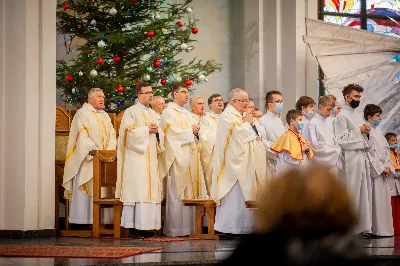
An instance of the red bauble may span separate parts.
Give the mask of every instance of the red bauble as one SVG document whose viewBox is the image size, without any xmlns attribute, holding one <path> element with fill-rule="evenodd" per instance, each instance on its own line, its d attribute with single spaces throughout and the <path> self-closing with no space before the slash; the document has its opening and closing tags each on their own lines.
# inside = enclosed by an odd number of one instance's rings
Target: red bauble
<svg viewBox="0 0 400 266">
<path fill-rule="evenodd" d="M 159 66 L 160 68 L 161 64 L 159 61 L 155 61 L 157 62 L 154 62 L 154 67 L 158 68 Z"/>
<path fill-rule="evenodd" d="M 125 90 L 124 89 L 120 84 L 118 87 L 117 85 L 116 91 L 120 93 L 121 93 Z"/>
<path fill-rule="evenodd" d="M 183 25 L 184 24 L 180 21 L 179 21 L 175 24 L 179 27 L 182 27 Z"/>
<path fill-rule="evenodd" d="M 186 80 L 185 83 L 186 86 L 189 87 L 192 85 L 192 81 L 190 80 Z"/>
<path fill-rule="evenodd" d="M 119 56 L 115 56 L 113 60 L 115 61 L 113 62 L 120 62 L 121 60 L 121 59 Z"/>
<path fill-rule="evenodd" d="M 134 84 L 137 86 L 141 84 L 142 83 L 138 81 Z"/>
<path fill-rule="evenodd" d="M 66 75 L 66 80 L 69 82 L 73 82 L 74 79 L 72 75 L 68 75 L 67 77 Z"/>
<path fill-rule="evenodd" d="M 69 8 L 69 4 L 68 3 L 64 3 L 63 6 L 64 11 L 65 10 Z"/>
<path fill-rule="evenodd" d="M 194 27 L 193 29 L 192 27 L 192 32 L 193 34 L 197 34 L 198 32 L 198 28 Z"/>
<path fill-rule="evenodd" d="M 162 79 L 161 82 L 162 85 L 165 85 L 167 83 L 166 79 Z"/>
<path fill-rule="evenodd" d="M 150 37 L 154 37 L 155 35 L 156 34 L 152 31 L 148 31 L 150 32 L 147 32 L 147 36 Z"/>
<path fill-rule="evenodd" d="M 136 3 L 138 1 L 136 0 L 129 0 L 133 3 Z"/>
<path fill-rule="evenodd" d="M 87 53 L 90 54 L 92 53 L 92 50 L 88 50 Z"/>
<path fill-rule="evenodd" d="M 100 65 L 104 63 L 104 62 L 102 58 L 98 58 L 96 61 L 96 63 Z"/>
</svg>

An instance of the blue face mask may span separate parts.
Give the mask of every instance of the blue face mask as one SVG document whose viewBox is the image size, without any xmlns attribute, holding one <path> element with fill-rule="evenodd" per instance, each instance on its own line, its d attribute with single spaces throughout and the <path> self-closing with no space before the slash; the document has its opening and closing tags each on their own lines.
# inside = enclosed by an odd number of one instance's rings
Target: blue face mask
<svg viewBox="0 0 400 266">
<path fill-rule="evenodd" d="M 378 127 L 381 121 L 379 120 L 375 120 L 371 123 L 372 127 L 376 128 L 377 127 Z"/>
<path fill-rule="evenodd" d="M 303 130 L 304 126 L 305 125 L 303 121 L 299 121 L 296 125 L 297 130 L 299 131 Z"/>
<path fill-rule="evenodd" d="M 390 149 L 396 150 L 398 148 L 398 144 L 390 144 L 389 147 L 390 145 Z"/>
<path fill-rule="evenodd" d="M 283 103 L 278 103 L 275 108 L 276 112 L 281 113 L 283 112 Z"/>
<path fill-rule="evenodd" d="M 308 111 L 303 115 L 309 120 L 310 120 L 314 117 L 315 113 L 315 111 L 314 110 L 310 110 Z"/>
</svg>

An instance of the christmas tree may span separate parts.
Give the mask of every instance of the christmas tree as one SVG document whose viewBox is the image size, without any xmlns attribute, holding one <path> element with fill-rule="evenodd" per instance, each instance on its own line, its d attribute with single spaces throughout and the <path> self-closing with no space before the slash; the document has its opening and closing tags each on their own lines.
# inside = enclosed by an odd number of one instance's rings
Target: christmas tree
<svg viewBox="0 0 400 266">
<path fill-rule="evenodd" d="M 106 98 L 106 112 L 119 112 L 134 104 L 136 84 L 145 81 L 151 84 L 155 95 L 159 95 L 167 98 L 172 86 L 176 84 L 185 84 L 191 90 L 192 84 L 207 82 L 207 76 L 214 72 L 221 70 L 221 65 L 214 60 L 202 61 L 195 58 L 189 62 L 185 62 L 177 56 L 182 52 L 189 53 L 194 49 L 192 36 L 199 31 L 190 4 L 193 0 L 188 0 L 183 4 L 172 4 L 159 0 L 69 0 L 58 5 L 57 18 L 57 33 L 70 35 L 69 43 L 75 38 L 84 39 L 86 44 L 77 48 L 78 55 L 71 61 L 57 60 L 57 87 L 62 90 L 63 98 L 69 105 L 79 107 L 87 100 L 87 92 L 94 87 L 98 87 L 104 90 Z"/>
</svg>

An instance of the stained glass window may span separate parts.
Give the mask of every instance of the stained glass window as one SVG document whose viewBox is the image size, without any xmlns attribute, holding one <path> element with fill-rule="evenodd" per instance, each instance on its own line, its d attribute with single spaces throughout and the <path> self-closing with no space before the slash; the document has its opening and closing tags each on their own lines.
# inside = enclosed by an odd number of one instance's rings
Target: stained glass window
<svg viewBox="0 0 400 266">
<path fill-rule="evenodd" d="M 325 1 L 323 10 L 324 12 L 345 13 L 355 13 L 360 12 L 361 8 L 361 0 L 323 0 Z"/>
<path fill-rule="evenodd" d="M 362 29 L 400 38 L 400 0 L 318 0 L 319 6 L 319 19 L 332 23 Z M 321 81 L 320 86 L 320 94 L 324 94 L 325 91 Z M 323 80 L 323 74 L 320 70 L 320 80 Z"/>
</svg>

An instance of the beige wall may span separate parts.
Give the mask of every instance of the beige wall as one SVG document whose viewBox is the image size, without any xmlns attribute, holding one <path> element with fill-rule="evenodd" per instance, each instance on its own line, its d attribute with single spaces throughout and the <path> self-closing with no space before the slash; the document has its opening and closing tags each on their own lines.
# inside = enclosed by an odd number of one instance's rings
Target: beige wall
<svg viewBox="0 0 400 266">
<path fill-rule="evenodd" d="M 56 98 L 55 87 L 55 10 L 55 0 L 0 0 L 2 15 L 0 20 L 2 31 L 1 48 L 1 59 L 2 77 L 0 85 L 1 114 L 0 119 L 1 144 L 0 199 L 0 229 L 5 230 L 17 229 L 23 230 L 49 229 L 54 228 L 54 158 L 55 102 Z"/>
</svg>

